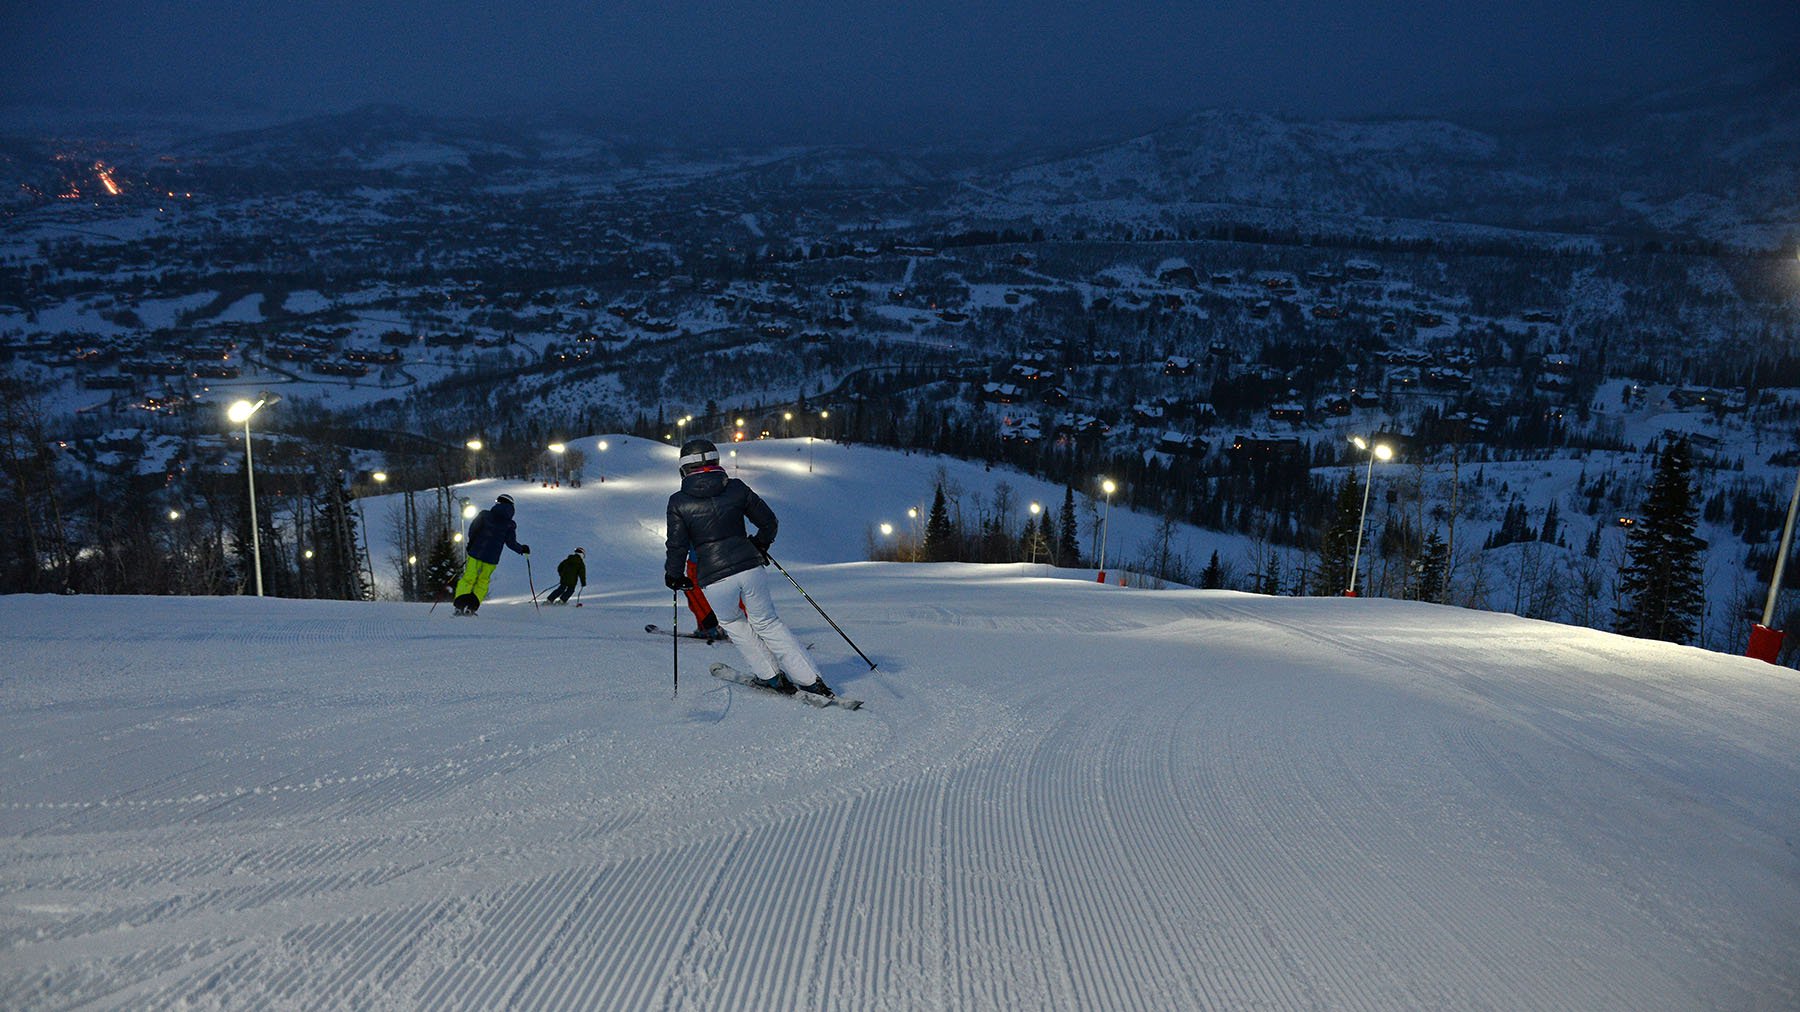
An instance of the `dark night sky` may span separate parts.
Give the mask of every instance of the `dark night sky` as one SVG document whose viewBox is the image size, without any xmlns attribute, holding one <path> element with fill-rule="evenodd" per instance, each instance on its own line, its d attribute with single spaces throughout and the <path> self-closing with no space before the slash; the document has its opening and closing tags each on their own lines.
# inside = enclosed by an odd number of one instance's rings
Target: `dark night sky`
<svg viewBox="0 0 1800 1012">
<path fill-rule="evenodd" d="M 335 111 L 370 102 L 394 102 L 432 113 L 489 113 L 522 106 L 584 111 L 624 124 L 791 134 L 905 132 L 921 123 L 960 121 L 968 127 L 1100 120 L 1123 112 L 1167 114 L 1221 105 L 1312 116 L 1411 115 L 1499 108 L 1552 108 L 1613 98 L 1749 60 L 1794 59 L 1800 4 L 1794 0 L 1449 0 L 1216 0 L 1212 2 L 937 0 L 869 4 L 848 0 L 676 3 L 575 3 L 558 0 L 522 5 L 480 0 L 318 2 L 52 3 L 27 0 L 12 6 L 0 44 L 0 102 L 194 110 L 236 106 L 298 113 Z"/>
</svg>

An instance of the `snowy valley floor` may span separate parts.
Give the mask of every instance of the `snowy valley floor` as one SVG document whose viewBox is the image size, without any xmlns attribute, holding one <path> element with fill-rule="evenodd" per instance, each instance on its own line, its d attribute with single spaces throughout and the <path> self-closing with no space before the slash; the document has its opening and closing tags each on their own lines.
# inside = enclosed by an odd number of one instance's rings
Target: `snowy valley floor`
<svg viewBox="0 0 1800 1012">
<path fill-rule="evenodd" d="M 1682 1009 L 1800 1007 L 1800 678 L 1747 660 L 1503 616 L 1382 600 L 1264 598 L 1227 592 L 1127 590 L 998 566 L 788 565 L 881 667 L 872 674 L 776 573 L 778 602 L 836 685 L 869 701 L 864 711 L 817 710 L 709 679 L 705 663 L 736 651 L 682 640 L 680 695 L 671 699 L 670 642 L 641 631 L 671 618 L 648 537 L 639 549 L 612 545 L 581 608 L 545 609 L 504 593 L 472 621 L 416 605 L 231 599 L 5 598 L 0 640 L 0 1008 L 1303 1009 Z"/>
</svg>

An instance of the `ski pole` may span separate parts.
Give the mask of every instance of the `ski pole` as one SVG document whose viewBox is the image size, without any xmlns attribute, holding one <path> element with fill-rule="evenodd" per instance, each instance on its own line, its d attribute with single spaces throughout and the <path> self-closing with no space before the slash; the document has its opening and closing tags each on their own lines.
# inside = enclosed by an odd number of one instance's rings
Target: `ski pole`
<svg viewBox="0 0 1800 1012">
<path fill-rule="evenodd" d="M 537 595 L 531 570 L 530 557 L 529 553 L 525 553 L 525 557 L 528 573 L 528 586 L 531 591 L 531 599 L 534 606 L 534 611 L 541 615 L 541 609 L 539 609 Z"/>
<path fill-rule="evenodd" d="M 679 592 L 672 590 L 672 619 L 671 624 L 673 697 L 678 697 L 679 685 Z"/>
<path fill-rule="evenodd" d="M 802 595 L 831 626 L 858 654 L 869 666 L 871 671 L 876 670 L 877 664 L 869 659 L 841 628 L 836 624 L 788 571 L 777 561 L 765 552 L 764 556 L 791 582 Z"/>
</svg>

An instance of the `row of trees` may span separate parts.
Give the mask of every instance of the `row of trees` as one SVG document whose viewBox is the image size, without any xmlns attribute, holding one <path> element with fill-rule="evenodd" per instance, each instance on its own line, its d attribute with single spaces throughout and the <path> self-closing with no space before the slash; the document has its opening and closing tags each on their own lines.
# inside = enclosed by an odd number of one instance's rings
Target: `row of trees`
<svg viewBox="0 0 1800 1012">
<path fill-rule="evenodd" d="M 1552 506 L 1540 526 L 1527 525 L 1516 502 L 1507 506 L 1503 526 L 1516 553 L 1506 567 L 1516 611 L 1547 618 L 1560 607 L 1577 607 L 1578 617 L 1628 635 L 1677 642 L 1697 642 L 1707 603 L 1702 569 L 1705 544 L 1696 533 L 1699 515 L 1689 443 L 1672 439 L 1661 448 L 1643 506 L 1628 534 L 1622 560 L 1609 578 L 1594 536 L 1578 559 L 1569 569 L 1553 567 L 1542 549 L 1558 540 L 1561 522 Z M 1243 576 L 1215 551 L 1201 569 L 1172 547 L 1178 520 L 1166 513 L 1151 538 L 1131 557 L 1121 553 L 1114 564 L 1152 579 L 1211 588 L 1233 588 L 1268 594 L 1325 595 L 1376 591 L 1425 602 L 1450 603 L 1455 559 L 1444 530 L 1417 526 L 1409 517 L 1391 515 L 1365 529 L 1363 484 L 1354 468 L 1332 489 L 1329 512 L 1311 537 L 1299 531 L 1291 551 L 1278 551 L 1267 538 L 1254 540 Z M 1086 498 L 1087 554 L 1082 553 L 1082 515 L 1073 486 L 1065 486 L 1061 510 L 1030 512 L 1019 527 L 1020 507 L 1010 486 L 1001 481 L 988 497 L 959 487 L 940 470 L 929 509 L 911 529 L 871 535 L 871 558 L 883 560 L 945 562 L 1046 562 L 1071 569 L 1093 564 L 1099 516 L 1092 498 Z M 1389 579 L 1387 559 L 1401 558 L 1397 579 Z M 1609 598 L 1610 616 L 1592 606 Z M 1383 578 L 1373 578 L 1376 560 L 1384 562 Z"/>
</svg>

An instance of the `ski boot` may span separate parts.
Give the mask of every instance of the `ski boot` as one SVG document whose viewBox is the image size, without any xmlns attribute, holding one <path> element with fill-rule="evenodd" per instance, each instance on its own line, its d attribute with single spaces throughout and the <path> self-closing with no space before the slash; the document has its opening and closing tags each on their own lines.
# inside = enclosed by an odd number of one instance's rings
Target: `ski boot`
<svg viewBox="0 0 1800 1012">
<path fill-rule="evenodd" d="M 757 684 L 785 695 L 790 695 L 796 693 L 796 686 L 789 680 L 784 672 L 778 671 L 772 679 L 757 679 Z"/>
<path fill-rule="evenodd" d="M 805 692 L 820 696 L 828 699 L 835 698 L 836 694 L 821 678 L 809 684 L 793 686 L 798 691 Z"/>
</svg>

